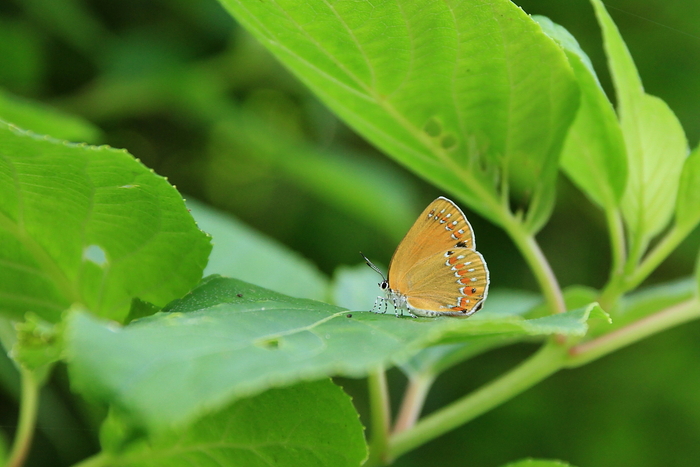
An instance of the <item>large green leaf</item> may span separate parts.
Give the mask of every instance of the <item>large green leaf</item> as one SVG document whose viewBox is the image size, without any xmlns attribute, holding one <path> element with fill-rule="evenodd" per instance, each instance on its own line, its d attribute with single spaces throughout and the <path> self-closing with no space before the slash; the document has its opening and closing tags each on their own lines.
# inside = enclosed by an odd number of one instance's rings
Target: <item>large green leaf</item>
<svg viewBox="0 0 700 467">
<path fill-rule="evenodd" d="M 505 176 L 516 185 L 516 190 L 533 200 L 532 229 L 541 225 L 551 209 L 559 150 L 577 105 L 575 81 L 564 54 L 523 11 L 507 0 L 459 2 L 400 1 L 378 2 L 364 1 L 327 3 L 320 0 L 267 2 L 255 0 L 220 0 L 230 12 L 347 123 L 388 154 L 447 191 L 452 192 L 483 216 L 499 222 L 501 212 L 497 190 Z"/>
<path fill-rule="evenodd" d="M 561 158 L 561 164 L 568 177 L 588 196 L 597 204 L 607 210 L 613 210 L 617 208 L 626 186 L 627 164 L 624 140 L 614 109 L 605 95 L 594 73 L 589 59 L 568 31 L 544 17 L 534 17 L 548 35 L 556 40 L 565 50 L 578 82 L 581 93 L 581 102 L 575 119 L 568 132 Z"/>
<path fill-rule="evenodd" d="M 686 138 L 680 123 L 667 105 L 660 99 L 644 93 L 642 84 L 631 56 L 618 30 L 600 0 L 591 0 L 603 32 L 604 44 L 617 96 L 619 117 L 627 151 L 628 165 L 628 181 L 621 205 L 623 216 L 629 230 L 632 249 L 639 252 L 644 248 L 650 239 L 667 225 L 673 212 L 680 175 L 688 151 Z"/>
<path fill-rule="evenodd" d="M 27 311 L 33 311 L 49 321 L 56 321 L 64 310 L 74 303 L 80 303 L 96 314 L 118 320 L 124 319 L 135 296 L 161 306 L 186 293 L 199 280 L 211 247 L 207 236 L 198 229 L 176 190 L 163 178 L 156 175 L 123 150 L 62 143 L 47 138 L 32 136 L 4 123 L 0 128 L 0 289 L 0 310 L 17 318 Z"/>
<path fill-rule="evenodd" d="M 436 345 L 422 349 L 407 361 L 401 364 L 401 368 L 408 376 L 419 375 L 434 377 L 457 363 L 494 348 L 504 346 L 523 339 L 523 335 L 514 335 L 502 334 L 497 336 L 487 335 L 473 338 L 461 343 Z M 494 290 L 489 293 L 488 302 L 488 312 L 498 316 L 522 316 L 542 301 L 541 296 L 533 292 L 509 290 Z"/>
<path fill-rule="evenodd" d="M 422 349 L 409 359 L 400 365 L 402 370 L 410 376 L 421 374 L 435 376 L 456 363 L 493 348 L 505 345 L 523 339 L 523 335 L 514 335 L 501 334 L 496 336 L 490 335 L 472 338 L 465 342 L 429 346 Z M 334 303 L 355 310 L 369 310 L 373 305 L 376 296 L 382 294 L 377 284 L 380 278 L 375 271 L 363 264 L 352 267 L 342 266 L 336 270 L 333 280 L 333 293 Z M 491 317 L 522 316 L 542 300 L 538 294 L 532 292 L 497 289 L 490 291 L 486 309 L 479 314 L 484 313 Z"/>
<path fill-rule="evenodd" d="M 350 399 L 341 389 L 327 379 L 283 388 L 272 389 L 253 397 L 240 400 L 215 413 L 206 416 L 190 426 L 132 445 L 125 451 L 112 456 L 112 464 L 124 467 L 177 467 L 280 466 L 356 467 L 365 459 L 367 450 L 364 440 L 363 429 Z"/>
<path fill-rule="evenodd" d="M 240 222 L 230 215 L 188 198 L 187 204 L 199 227 L 213 237 L 213 247 L 208 264 L 204 271 L 205 275 L 219 274 L 233 277 L 295 297 L 322 300 L 328 295 L 328 280 L 309 260 Z"/>
<path fill-rule="evenodd" d="M 108 402 L 151 430 L 159 430 L 197 417 L 232 401 L 278 386 L 335 375 L 362 377 L 373 369 L 405 360 L 426 345 L 443 342 L 463 342 L 475 336 L 507 334 L 516 335 L 585 335 L 589 310 L 585 309 L 532 320 L 490 313 L 487 308 L 468 319 L 444 318 L 397 318 L 392 314 L 381 315 L 352 311 L 315 301 L 288 297 L 237 280 L 212 276 L 184 298 L 169 305 L 162 312 L 120 328 L 85 313 L 77 312 L 69 316 L 65 339 L 69 368 L 75 388 L 86 395 Z"/>
</svg>

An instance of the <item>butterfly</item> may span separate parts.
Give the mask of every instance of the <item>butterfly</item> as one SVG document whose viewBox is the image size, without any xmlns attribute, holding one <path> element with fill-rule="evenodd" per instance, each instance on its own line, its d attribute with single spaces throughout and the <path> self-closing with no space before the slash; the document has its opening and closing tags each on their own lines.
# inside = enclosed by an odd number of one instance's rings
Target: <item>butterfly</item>
<svg viewBox="0 0 700 467">
<path fill-rule="evenodd" d="M 388 278 L 361 253 L 368 265 L 383 277 L 379 285 L 386 295 L 377 297 L 372 312 L 386 313 L 387 302 L 392 302 L 397 318 L 406 310 L 413 317 L 432 317 L 445 316 L 468 317 L 480 310 L 487 296 L 489 284 L 489 272 L 485 261 L 481 254 L 475 250 L 475 241 L 473 231 L 463 212 L 451 200 L 440 196 L 425 209 L 400 243 L 391 260 L 388 271 Z M 381 302 L 383 311 L 377 307 Z"/>
</svg>

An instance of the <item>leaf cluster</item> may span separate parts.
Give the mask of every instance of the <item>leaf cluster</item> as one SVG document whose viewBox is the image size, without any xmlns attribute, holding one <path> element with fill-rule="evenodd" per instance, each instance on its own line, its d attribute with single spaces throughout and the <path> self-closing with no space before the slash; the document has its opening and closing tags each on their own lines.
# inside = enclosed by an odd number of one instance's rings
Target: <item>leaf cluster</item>
<svg viewBox="0 0 700 467">
<path fill-rule="evenodd" d="M 66 140 L 93 141 L 97 131 L 86 122 L 0 95 L 0 136 L 0 340 L 22 376 L 20 427 L 7 465 L 23 463 L 37 414 L 38 391 L 56 364 L 66 364 L 72 389 L 94 405 L 108 408 L 100 433 L 101 451 L 83 465 L 382 465 L 495 407 L 560 370 L 580 366 L 659 331 L 700 317 L 697 277 L 679 285 L 634 291 L 700 222 L 700 149 L 690 150 L 680 123 L 665 102 L 645 92 L 632 58 L 601 1 L 591 0 L 602 30 L 617 101 L 615 108 L 603 91 L 590 61 L 571 34 L 545 17 L 531 17 L 508 1 L 374 3 L 270 2 L 220 0 L 226 9 L 349 126 L 385 153 L 506 231 L 526 261 L 541 288 L 541 295 L 495 287 L 484 310 L 469 319 L 398 319 L 365 311 L 372 271 L 341 267 L 330 280 L 306 260 L 227 215 L 195 201 L 186 202 L 174 187 L 125 151 Z M 579 286 L 562 289 L 534 237 L 551 218 L 559 173 L 564 173 L 605 215 L 612 259 L 609 279 L 601 291 Z M 378 188 L 368 179 L 366 193 L 350 192 L 347 178 L 367 172 L 332 160 L 313 170 L 325 156 L 292 137 L 270 142 L 263 122 L 238 114 L 220 123 L 222 133 L 237 132 L 239 144 L 256 147 L 261 161 L 284 160 L 278 164 L 313 190 L 332 178 L 334 197 L 350 209 L 367 210 L 387 232 L 400 231 L 371 200 L 385 192 L 399 215 L 409 210 L 391 186 Z M 521 342 L 542 343 L 541 348 L 515 368 L 451 404 L 421 418 L 423 403 L 436 378 L 454 365 L 493 349 Z M 369 442 L 351 399 L 331 377 L 368 378 L 371 406 Z M 397 365 L 410 381 L 398 414 L 391 419 L 384 371 Z M 558 461 L 525 459 L 508 466 L 564 466 Z"/>
</svg>

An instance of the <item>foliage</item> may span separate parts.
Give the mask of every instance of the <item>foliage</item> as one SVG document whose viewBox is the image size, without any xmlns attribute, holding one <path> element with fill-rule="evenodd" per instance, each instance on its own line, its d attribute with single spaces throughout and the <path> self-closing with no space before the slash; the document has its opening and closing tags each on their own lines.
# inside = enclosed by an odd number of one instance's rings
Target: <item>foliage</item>
<svg viewBox="0 0 700 467">
<path fill-rule="evenodd" d="M 109 77 L 72 102 L 57 103 L 87 118 L 1 93 L 0 106 L 0 340 L 21 377 L 19 425 L 6 459 L 12 467 L 25 463 L 40 412 L 40 387 L 51 387 L 51 374 L 63 371 L 100 431 L 100 452 L 81 460 L 80 466 L 213 465 L 386 465 L 506 402 L 563 369 L 580 367 L 630 344 L 700 317 L 700 273 L 676 283 L 638 288 L 700 224 L 700 148 L 691 151 L 680 123 L 665 101 L 646 93 L 631 54 L 601 1 L 590 0 L 601 28 L 617 104 L 613 107 L 590 60 L 571 33 L 545 16 L 530 16 L 509 1 L 344 3 L 240 0 L 220 0 L 224 8 L 343 121 L 387 155 L 501 229 L 513 242 L 539 286 L 539 293 L 504 287 L 497 274 L 485 308 L 470 319 L 397 317 L 366 312 L 376 291 L 368 268 L 338 267 L 331 279 L 301 255 L 203 202 L 185 201 L 175 187 L 124 150 L 86 144 L 101 141 L 102 133 L 88 119 L 131 112 L 130 106 L 184 107 L 212 131 L 207 163 L 199 167 L 213 182 L 208 194 L 244 204 L 250 192 L 275 185 L 274 175 L 334 206 L 336 214 L 311 212 L 318 224 L 302 223 L 306 236 L 331 237 L 324 251 L 331 255 L 349 243 L 362 247 L 353 223 L 336 220 L 365 215 L 383 235 L 397 241 L 410 223 L 417 181 L 351 148 L 340 151 L 310 143 L 301 124 L 286 114 L 266 115 L 260 102 L 273 100 L 288 110 L 296 107 L 277 93 L 261 93 L 238 106 L 222 98 L 222 82 L 234 79 L 209 66 L 178 70 L 170 56 L 152 48 L 137 58 L 111 51 Z M 562 288 L 535 236 L 549 223 L 555 208 L 560 169 L 602 214 L 610 242 L 609 278 L 600 289 L 579 285 Z M 535 343 L 541 346 L 524 360 L 421 417 L 431 387 L 441 375 L 488 352 Z M 286 232 L 299 212 L 283 186 L 274 201 L 290 213 L 253 207 L 255 218 L 275 232 Z M 399 367 L 408 381 L 397 415 L 392 420 L 386 369 Z M 168 75 L 132 76 L 118 68 L 134 59 L 156 61 Z M 369 415 L 342 390 L 340 383 L 367 378 Z M 526 459 L 506 464 L 511 467 L 566 466 L 563 461 Z M 87 52 L 94 46 L 78 34 L 66 35 Z M 57 15 L 54 27 L 68 31 L 66 16 Z M 203 14 L 202 24 L 216 24 L 215 16 Z M 12 376 L 3 376 L 3 384 L 13 389 Z M 14 375 L 7 364 L 1 375 Z"/>
</svg>

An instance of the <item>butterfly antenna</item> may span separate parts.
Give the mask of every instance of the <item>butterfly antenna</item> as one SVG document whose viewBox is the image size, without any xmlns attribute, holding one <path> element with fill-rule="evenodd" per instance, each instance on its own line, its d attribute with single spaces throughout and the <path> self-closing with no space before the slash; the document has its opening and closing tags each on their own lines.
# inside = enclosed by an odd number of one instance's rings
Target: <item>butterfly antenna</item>
<svg viewBox="0 0 700 467">
<path fill-rule="evenodd" d="M 367 265 L 375 271 L 385 280 L 386 280 L 386 278 L 379 268 L 374 265 L 361 251 L 360 254 L 365 261 Z"/>
</svg>

